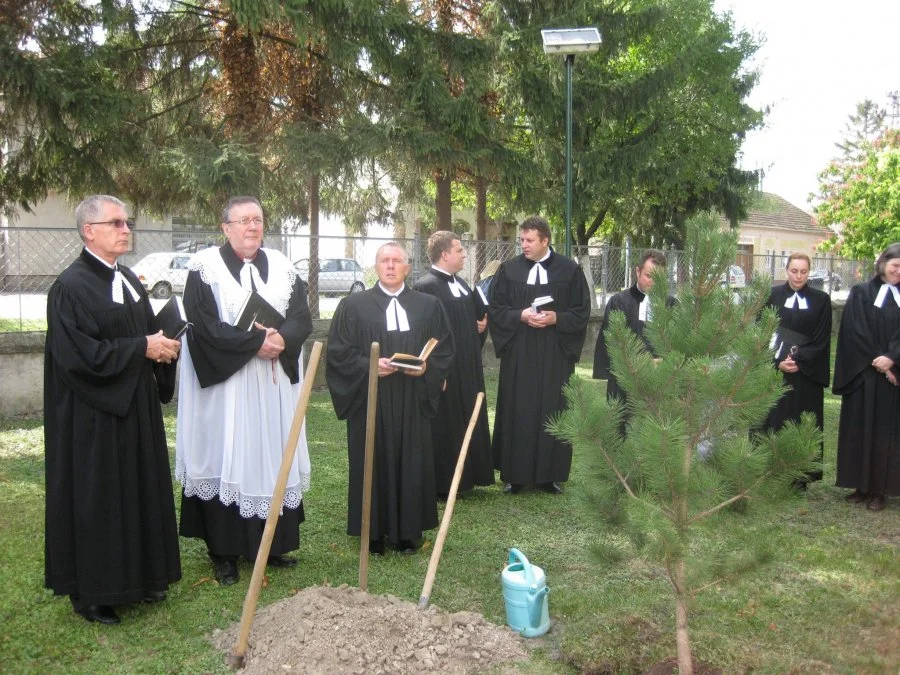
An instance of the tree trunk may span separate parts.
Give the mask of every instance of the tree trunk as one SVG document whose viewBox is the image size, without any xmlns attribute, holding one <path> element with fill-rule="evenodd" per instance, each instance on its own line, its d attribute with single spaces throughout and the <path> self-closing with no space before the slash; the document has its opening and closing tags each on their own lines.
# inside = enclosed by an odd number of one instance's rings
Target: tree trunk
<svg viewBox="0 0 900 675">
<path fill-rule="evenodd" d="M 692 658 L 688 629 L 688 614 L 684 586 L 684 561 L 680 560 L 676 563 L 674 572 L 676 588 L 676 637 L 677 655 L 680 675 L 692 675 L 693 671 Z"/>
<path fill-rule="evenodd" d="M 487 221 L 487 183 L 483 176 L 476 176 L 475 181 L 476 211 L 475 215 L 476 225 L 475 239 L 477 248 L 473 253 L 475 257 L 475 264 L 473 282 L 477 281 L 486 263 L 485 256 L 484 245 L 479 242 L 484 242 L 487 237 L 486 233 Z"/>
<path fill-rule="evenodd" d="M 309 306 L 312 318 L 316 319 L 320 318 L 319 311 L 319 209 L 319 173 L 314 173 L 310 178 L 308 183 L 309 199 L 309 217 L 310 233 L 308 274 L 309 292 Z"/>
<path fill-rule="evenodd" d="M 436 221 L 435 225 L 437 230 L 441 230 L 452 231 L 451 191 L 452 183 L 449 173 L 440 170 L 435 172 L 434 177 L 436 189 L 435 205 L 436 215 Z"/>
</svg>

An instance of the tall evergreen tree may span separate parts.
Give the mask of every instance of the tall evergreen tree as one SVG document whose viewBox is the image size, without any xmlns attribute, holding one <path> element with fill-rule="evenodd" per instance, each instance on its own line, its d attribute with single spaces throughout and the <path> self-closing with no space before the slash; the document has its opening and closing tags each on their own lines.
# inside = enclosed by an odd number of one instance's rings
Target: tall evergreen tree
<svg viewBox="0 0 900 675">
<path fill-rule="evenodd" d="M 591 466 L 601 531 L 596 551 L 609 563 L 639 554 L 661 564 L 674 595 L 679 672 L 693 672 L 687 617 L 691 598 L 712 584 L 725 583 L 773 556 L 764 537 L 750 537 L 746 551 L 706 550 L 697 545 L 697 530 L 706 530 L 705 542 L 716 541 L 712 534 L 727 516 L 730 529 L 740 527 L 739 516 L 727 508 L 776 502 L 791 495 L 793 481 L 802 478 L 818 453 L 819 433 L 811 416 L 776 433 L 754 434 L 784 390 L 782 374 L 771 366 L 770 340 L 778 327 L 775 311 L 762 309 L 770 289 L 766 278 L 757 278 L 736 303 L 730 291 L 719 286 L 720 275 L 732 261 L 736 247 L 736 233 L 719 231 L 718 219 L 707 213 L 687 222 L 688 283 L 678 292 L 676 305 L 667 304 L 668 287 L 665 269 L 658 269 L 650 296 L 652 320 L 643 331 L 659 358 L 655 358 L 626 326 L 622 312 L 613 313 L 606 337 L 614 375 L 627 396 L 628 420 L 624 435 L 620 427 L 625 411 L 618 399 L 610 403 L 596 382 L 574 379 L 567 388 L 568 410 L 550 426 L 555 434 L 571 443 Z"/>
</svg>

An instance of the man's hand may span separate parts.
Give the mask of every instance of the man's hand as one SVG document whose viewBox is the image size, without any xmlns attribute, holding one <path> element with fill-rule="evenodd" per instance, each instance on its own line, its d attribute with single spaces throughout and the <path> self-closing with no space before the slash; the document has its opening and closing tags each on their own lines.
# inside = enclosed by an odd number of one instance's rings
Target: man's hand
<svg viewBox="0 0 900 675">
<path fill-rule="evenodd" d="M 477 331 L 480 334 L 484 333 L 487 327 L 488 320 L 488 316 L 486 314 L 483 319 L 476 321 Z"/>
<path fill-rule="evenodd" d="M 257 357 L 270 360 L 277 358 L 284 349 L 284 341 L 282 336 L 273 328 L 267 328 L 257 323 L 255 327 L 266 330 L 266 338 L 257 353 Z"/>
<path fill-rule="evenodd" d="M 896 376 L 893 372 L 889 370 L 885 374 L 886 377 L 892 385 L 897 386 L 898 386 L 898 381 Z"/>
<path fill-rule="evenodd" d="M 778 369 L 785 373 L 795 373 L 799 371 L 799 367 L 789 355 L 782 361 L 778 365 Z"/>
<path fill-rule="evenodd" d="M 423 362 L 421 370 L 407 369 L 401 369 L 405 375 L 412 377 L 420 377 L 425 374 L 427 367 L 427 362 Z"/>
<path fill-rule="evenodd" d="M 895 365 L 893 360 L 886 356 L 882 355 L 877 357 L 873 360 L 871 365 L 876 368 L 880 372 L 886 374 Z"/>
<path fill-rule="evenodd" d="M 390 364 L 390 359 L 383 357 L 379 358 L 378 365 L 378 377 L 384 377 L 395 373 L 398 369 Z"/>
<path fill-rule="evenodd" d="M 537 328 L 545 328 L 556 324 L 557 318 L 556 312 L 551 310 L 546 310 L 540 312 L 532 313 L 527 322 L 530 327 Z"/>
<path fill-rule="evenodd" d="M 150 359 L 158 363 L 170 363 L 174 360 L 177 359 L 181 344 L 179 340 L 173 340 L 165 337 L 161 329 L 157 334 L 146 336 L 147 342 L 147 346 L 145 354 L 146 358 Z"/>
</svg>

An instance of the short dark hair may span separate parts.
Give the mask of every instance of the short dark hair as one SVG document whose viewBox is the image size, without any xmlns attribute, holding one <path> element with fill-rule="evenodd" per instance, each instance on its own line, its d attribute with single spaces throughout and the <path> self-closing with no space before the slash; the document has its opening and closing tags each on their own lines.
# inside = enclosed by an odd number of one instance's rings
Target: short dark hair
<svg viewBox="0 0 900 675">
<path fill-rule="evenodd" d="M 441 258 L 442 253 L 451 249 L 454 241 L 460 240 L 460 235 L 450 231 L 439 230 L 431 234 L 427 242 L 427 252 L 432 263 L 438 262 Z"/>
<path fill-rule="evenodd" d="M 885 266 L 888 261 L 895 258 L 900 258 L 900 242 L 889 245 L 882 253 L 881 253 L 876 261 L 876 273 L 880 276 L 884 276 Z"/>
<path fill-rule="evenodd" d="M 259 200 L 253 196 L 236 196 L 229 199 L 222 211 L 222 223 L 229 223 L 229 216 L 231 209 L 242 204 L 251 203 L 256 204 L 263 212 L 263 208 Z"/>
<path fill-rule="evenodd" d="M 551 240 L 551 231 L 548 222 L 543 218 L 536 215 L 532 215 L 523 220 L 519 227 L 520 231 L 532 230 L 536 231 L 541 239 Z"/>
<path fill-rule="evenodd" d="M 655 249 L 645 249 L 641 255 L 636 269 L 643 270 L 644 266 L 649 259 L 658 267 L 665 267 L 667 263 L 665 255 L 662 251 Z"/>
</svg>

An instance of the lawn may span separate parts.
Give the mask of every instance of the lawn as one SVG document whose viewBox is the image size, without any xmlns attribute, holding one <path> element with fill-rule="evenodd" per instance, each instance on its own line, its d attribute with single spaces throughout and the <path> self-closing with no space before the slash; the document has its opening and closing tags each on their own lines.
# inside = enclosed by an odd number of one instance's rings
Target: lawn
<svg viewBox="0 0 900 675">
<path fill-rule="evenodd" d="M 690 622 L 695 657 L 728 672 L 896 673 L 900 664 L 900 513 L 895 499 L 879 514 L 843 502 L 845 491 L 833 487 L 835 443 L 840 400 L 827 396 L 825 480 L 775 514 L 753 506 L 745 513 L 724 513 L 699 534 L 697 547 L 719 544 L 738 550 L 747 536 L 767 536 L 779 553 L 775 562 L 736 583 L 711 588 L 696 598 Z M 497 624 L 505 621 L 499 574 L 513 545 L 546 571 L 553 631 L 537 647 L 522 672 L 553 673 L 596 672 L 637 672 L 675 655 L 673 606 L 661 569 L 639 560 L 614 569 L 599 565 L 591 554 L 593 512 L 581 495 L 585 479 L 578 455 L 564 496 L 530 492 L 508 497 L 497 487 L 480 489 L 458 502 L 430 601 L 443 609 L 478 611 Z M 0 421 L 0 585 L 0 643 L 5 654 L 0 671 L 14 673 L 68 672 L 227 673 L 224 656 L 209 645 L 207 635 L 238 620 L 252 567 L 242 563 L 240 583 L 227 588 L 217 587 L 201 541 L 181 539 L 183 577 L 163 604 L 122 608 L 123 625 L 111 627 L 88 624 L 74 615 L 66 598 L 55 598 L 43 588 L 43 449 L 41 419 Z M 347 466 L 344 425 L 335 419 L 326 391 L 313 395 L 308 420 L 314 485 L 305 498 L 307 521 L 301 528 L 300 564 L 296 568 L 271 570 L 260 600 L 265 605 L 313 584 L 356 584 L 358 540 L 345 535 Z M 425 553 L 409 557 L 392 554 L 370 561 L 369 592 L 418 600 L 428 563 L 429 541 Z M 165 420 L 174 452 L 175 408 L 168 405 Z M 492 413 L 497 374 L 488 372 L 488 400 Z"/>
</svg>

